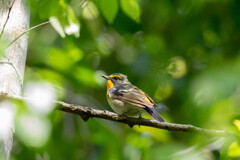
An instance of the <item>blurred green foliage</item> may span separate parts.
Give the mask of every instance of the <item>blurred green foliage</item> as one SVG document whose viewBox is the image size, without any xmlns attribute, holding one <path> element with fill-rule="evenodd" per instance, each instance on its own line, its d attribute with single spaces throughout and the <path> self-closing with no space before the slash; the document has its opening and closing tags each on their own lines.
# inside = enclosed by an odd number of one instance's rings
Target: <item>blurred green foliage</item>
<svg viewBox="0 0 240 160">
<path fill-rule="evenodd" d="M 51 85 L 52 89 L 43 89 L 43 93 L 54 89 L 56 99 L 71 103 L 85 105 L 99 109 L 111 110 L 106 99 L 106 85 L 100 74 L 109 74 L 117 72 L 126 74 L 131 82 L 149 94 L 156 102 L 167 106 L 161 114 L 167 122 L 191 124 L 204 128 L 229 130 L 239 135 L 240 103 L 240 13 L 239 9 L 240 1 L 234 0 L 192 0 L 188 1 L 162 0 L 88 0 L 81 6 L 78 0 L 28 0 L 31 15 L 30 22 L 32 26 L 51 20 L 51 24 L 34 30 L 29 33 L 29 45 L 25 73 L 24 88 L 33 82 L 37 86 L 43 82 Z M 34 159 L 38 160 L 95 159 L 110 160 L 114 159 L 145 160 L 149 159 L 154 160 L 217 160 L 240 159 L 240 142 L 237 136 L 222 138 L 187 133 L 173 132 L 145 127 L 134 126 L 133 128 L 117 123 L 93 118 L 86 123 L 78 116 L 72 115 L 58 111 L 43 114 L 33 113 L 28 104 L 19 103 L 19 109 L 26 108 L 17 114 L 16 123 L 16 133 L 11 160 L 18 160 Z M 44 101 L 41 95 L 36 94 L 40 101 Z"/>
</svg>

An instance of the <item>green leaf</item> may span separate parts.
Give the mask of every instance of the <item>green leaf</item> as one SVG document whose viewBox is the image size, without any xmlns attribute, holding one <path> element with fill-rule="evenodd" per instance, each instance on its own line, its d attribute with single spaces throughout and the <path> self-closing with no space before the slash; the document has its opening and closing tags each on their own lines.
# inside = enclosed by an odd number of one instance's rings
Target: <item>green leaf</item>
<svg viewBox="0 0 240 160">
<path fill-rule="evenodd" d="M 234 122 L 234 124 L 238 129 L 240 132 L 240 120 L 234 120 L 233 124 Z"/>
<path fill-rule="evenodd" d="M 228 156 L 231 157 L 240 157 L 240 146 L 237 141 L 236 141 L 232 143 L 229 148 L 228 152 Z"/>
<path fill-rule="evenodd" d="M 233 142 L 236 141 L 235 137 L 230 136 L 226 138 L 223 145 L 222 145 L 220 153 L 220 160 L 229 160 L 229 149 Z"/>
<path fill-rule="evenodd" d="M 127 14 L 127 15 L 138 23 L 140 22 L 140 8 L 137 2 L 135 1 L 137 0 L 121 0 L 121 7 L 125 14 Z"/>
<path fill-rule="evenodd" d="M 116 17 L 118 10 L 118 5 L 117 0 L 101 0 L 100 3 L 100 7 L 102 11 L 103 15 L 110 24 L 113 23 L 115 17 Z"/>
<path fill-rule="evenodd" d="M 92 20 L 98 17 L 99 13 L 98 9 L 94 3 L 90 1 L 87 1 L 89 2 L 85 5 L 84 6 L 83 10 L 82 11 L 82 15 L 85 19 L 90 20 Z"/>
<path fill-rule="evenodd" d="M 62 38 L 65 38 L 65 35 L 64 30 L 62 26 L 57 17 L 50 17 L 49 20 L 50 18 L 50 23 L 53 27 L 59 34 Z"/>
</svg>

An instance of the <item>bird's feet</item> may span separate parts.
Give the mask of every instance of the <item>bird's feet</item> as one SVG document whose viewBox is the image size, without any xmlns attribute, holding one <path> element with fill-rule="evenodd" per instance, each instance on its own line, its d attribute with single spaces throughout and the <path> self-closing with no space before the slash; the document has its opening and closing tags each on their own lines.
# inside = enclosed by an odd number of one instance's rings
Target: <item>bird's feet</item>
<svg viewBox="0 0 240 160">
<path fill-rule="evenodd" d="M 138 118 L 139 120 L 142 119 L 141 113 Z M 138 124 L 139 128 L 141 128 L 140 125 L 141 124 Z"/>
</svg>

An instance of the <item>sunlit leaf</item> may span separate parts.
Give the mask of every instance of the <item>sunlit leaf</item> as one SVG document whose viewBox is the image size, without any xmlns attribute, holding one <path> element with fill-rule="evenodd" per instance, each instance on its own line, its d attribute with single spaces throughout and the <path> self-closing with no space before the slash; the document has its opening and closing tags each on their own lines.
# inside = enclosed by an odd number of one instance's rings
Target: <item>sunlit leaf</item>
<svg viewBox="0 0 240 160">
<path fill-rule="evenodd" d="M 211 116 L 208 120 L 208 125 L 213 126 L 215 126 L 217 128 L 227 128 L 229 126 L 229 122 L 232 118 L 231 112 L 232 114 L 237 106 L 235 102 L 231 99 L 223 99 L 225 100 L 221 100 L 215 103 L 212 107 L 213 114 Z"/>
<path fill-rule="evenodd" d="M 64 3 L 60 3 L 62 8 L 61 7 L 61 12 L 57 14 L 54 16 L 50 17 L 50 20 L 51 24 L 55 30 L 59 33 L 62 38 L 65 38 L 65 33 L 68 35 L 74 35 L 78 38 L 80 35 L 80 24 L 74 13 L 73 9 L 68 5 L 67 5 Z"/>
<path fill-rule="evenodd" d="M 53 27 L 59 34 L 62 38 L 65 38 L 65 35 L 64 30 L 61 24 L 57 18 L 58 17 L 50 17 L 50 23 Z"/>
<path fill-rule="evenodd" d="M 234 124 L 238 129 L 240 132 L 240 120 L 234 120 L 233 124 L 234 122 Z"/>
<path fill-rule="evenodd" d="M 131 18 L 137 22 L 139 23 L 140 21 L 140 9 L 139 4 L 135 1 L 137 0 L 121 0 L 121 7 L 125 14 L 126 14 Z"/>
<path fill-rule="evenodd" d="M 98 10 L 96 6 L 93 2 L 89 2 L 85 4 L 83 8 L 82 14 L 85 19 L 91 20 L 96 18 L 99 14 Z"/>
<path fill-rule="evenodd" d="M 233 142 L 230 146 L 228 151 L 228 155 L 231 157 L 240 157 L 240 146 L 238 142 Z"/>
<path fill-rule="evenodd" d="M 113 23 L 114 19 L 115 18 L 118 11 L 118 5 L 117 0 L 101 0 L 100 2 L 100 6 L 103 14 L 105 18 L 106 18 L 109 23 Z"/>
</svg>

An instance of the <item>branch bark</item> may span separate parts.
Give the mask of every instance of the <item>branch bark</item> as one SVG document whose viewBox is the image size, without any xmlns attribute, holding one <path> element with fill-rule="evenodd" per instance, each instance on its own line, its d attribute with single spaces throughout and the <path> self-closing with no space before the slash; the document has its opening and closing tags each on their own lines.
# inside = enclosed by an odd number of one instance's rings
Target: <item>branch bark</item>
<svg viewBox="0 0 240 160">
<path fill-rule="evenodd" d="M 155 128 L 164 129 L 170 131 L 187 132 L 191 133 L 204 134 L 215 136 L 226 136 L 233 135 L 233 133 L 228 131 L 222 130 L 205 129 L 197 127 L 192 125 L 186 124 L 178 124 L 163 122 L 159 122 L 155 120 L 140 118 L 125 117 L 106 110 L 102 110 L 94 109 L 89 107 L 73 104 L 66 103 L 61 101 L 53 101 L 53 103 L 57 104 L 57 105 L 56 109 L 59 110 L 70 113 L 78 115 L 86 122 L 89 118 L 93 118 L 94 117 L 122 123 L 126 124 L 132 127 L 135 125 L 142 126 L 146 126 Z M 34 99 L 31 99 L 26 97 L 14 96 L 10 96 L 6 94 L 2 94 L 0 97 L 0 101 L 2 97 L 24 101 L 34 101 Z"/>
</svg>

